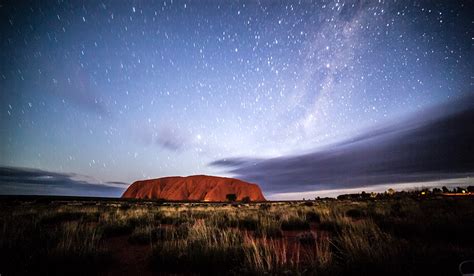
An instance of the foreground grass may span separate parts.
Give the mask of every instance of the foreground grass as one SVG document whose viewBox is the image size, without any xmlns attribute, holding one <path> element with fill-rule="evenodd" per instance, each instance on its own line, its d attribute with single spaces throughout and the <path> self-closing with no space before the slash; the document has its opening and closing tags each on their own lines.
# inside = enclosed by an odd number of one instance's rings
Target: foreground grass
<svg viewBox="0 0 474 276">
<path fill-rule="evenodd" d="M 0 221 L 0 273 L 7 275 L 16 274 L 106 274 L 111 267 L 121 265 L 121 261 L 109 247 L 110 243 L 116 238 L 125 237 L 129 246 L 142 246 L 151 252 L 147 257 L 147 268 L 150 272 L 176 274 L 242 274 L 259 275 L 263 274 L 352 275 L 422 275 L 431 273 L 437 275 L 456 275 L 458 263 L 474 257 L 474 202 L 470 199 L 438 198 L 419 200 L 406 198 L 365 201 L 329 201 L 255 204 L 162 204 L 150 202 L 104 201 L 44 201 L 6 200 L 1 202 Z"/>
</svg>

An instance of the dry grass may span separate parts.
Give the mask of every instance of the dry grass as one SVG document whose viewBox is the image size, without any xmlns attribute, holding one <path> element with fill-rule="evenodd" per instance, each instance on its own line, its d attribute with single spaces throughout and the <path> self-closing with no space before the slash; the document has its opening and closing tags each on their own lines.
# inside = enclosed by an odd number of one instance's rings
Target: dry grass
<svg viewBox="0 0 474 276">
<path fill-rule="evenodd" d="M 442 275 L 454 274 L 458 263 L 474 256 L 474 220 L 474 202 L 461 199 L 435 199 L 423 201 L 403 200 L 364 201 L 359 202 L 343 201 L 319 201 L 311 203 L 276 203 L 241 205 L 178 204 L 162 205 L 152 203 L 115 201 L 79 202 L 3 202 L 0 219 L 0 266 L 5 274 L 29 274 L 34 271 L 43 274 L 94 274 L 120 264 L 120 260 L 113 260 L 114 252 L 107 251 L 107 244 L 113 237 L 125 237 L 129 244 L 148 245 L 152 252 L 148 262 L 156 272 L 212 274 L 299 274 L 336 275 L 343 274 L 358 275 L 423 274 L 427 271 Z"/>
</svg>

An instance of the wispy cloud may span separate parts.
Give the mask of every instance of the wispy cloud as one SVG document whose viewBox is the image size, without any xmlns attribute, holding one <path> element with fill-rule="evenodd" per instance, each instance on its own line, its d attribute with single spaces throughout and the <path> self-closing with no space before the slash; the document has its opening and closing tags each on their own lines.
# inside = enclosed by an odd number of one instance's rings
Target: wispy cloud
<svg viewBox="0 0 474 276">
<path fill-rule="evenodd" d="M 179 151 L 186 147 L 189 142 L 181 132 L 175 128 L 170 127 L 162 126 L 157 131 L 155 143 L 160 146 L 166 149 L 173 151 Z"/>
<path fill-rule="evenodd" d="M 171 121 L 166 122 L 162 122 L 155 124 L 150 124 L 142 123 L 131 127 L 131 132 L 137 142 L 147 146 L 156 146 L 162 149 L 173 152 L 175 154 L 179 154 L 185 152 L 193 152 L 201 156 L 211 156 L 213 157 L 222 152 L 222 148 L 212 142 L 208 136 L 195 133 L 189 129 L 183 129 L 177 126 Z"/>
<path fill-rule="evenodd" d="M 92 182 L 89 178 L 73 173 L 62 173 L 52 172 L 29 168 L 13 167 L 0 167 L 0 194 L 47 195 L 63 195 L 86 196 L 115 197 L 120 197 L 126 187 L 124 182 L 108 182 L 104 184 L 96 182 Z"/>
<path fill-rule="evenodd" d="M 369 130 L 353 138 L 310 153 L 260 160 L 240 158 L 228 158 L 215 161 L 210 165 L 226 167 L 237 177 L 260 184 L 266 192 L 278 193 L 361 187 L 367 185 L 427 181 L 474 175 L 474 113 L 474 95 L 456 102 L 436 107 L 424 112 L 410 116 L 401 121 L 380 126 Z"/>
<path fill-rule="evenodd" d="M 193 142 L 191 138 L 189 133 L 182 131 L 179 127 L 173 126 L 172 122 L 161 122 L 157 124 L 152 124 L 140 123 L 140 124 L 131 126 L 131 131 L 134 136 L 136 141 L 147 146 L 157 146 L 166 150 L 176 152 L 180 152 L 187 149 L 191 148 L 193 146 Z"/>
</svg>

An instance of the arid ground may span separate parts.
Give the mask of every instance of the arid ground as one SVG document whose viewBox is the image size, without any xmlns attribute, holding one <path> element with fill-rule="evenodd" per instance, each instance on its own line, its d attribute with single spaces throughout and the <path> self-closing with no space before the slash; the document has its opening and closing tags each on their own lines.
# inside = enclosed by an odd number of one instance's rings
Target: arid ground
<svg viewBox="0 0 474 276">
<path fill-rule="evenodd" d="M 3 197 L 0 201 L 0 275 L 34 274 L 65 275 L 75 274 L 124 275 L 190 275 L 227 274 L 350 275 L 457 275 L 459 262 L 474 258 L 474 199 L 465 197 L 399 198 L 360 200 L 322 200 L 298 202 L 236 203 L 168 203 L 152 201 L 41 197 Z"/>
</svg>

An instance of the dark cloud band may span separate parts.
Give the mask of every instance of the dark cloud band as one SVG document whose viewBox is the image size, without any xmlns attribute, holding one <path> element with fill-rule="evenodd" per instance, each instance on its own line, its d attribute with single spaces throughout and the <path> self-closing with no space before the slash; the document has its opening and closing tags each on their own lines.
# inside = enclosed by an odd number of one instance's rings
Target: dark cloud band
<svg viewBox="0 0 474 276">
<path fill-rule="evenodd" d="M 75 174 L 61 173 L 52 172 L 28 168 L 12 167 L 0 167 L 0 194 L 15 195 L 21 194 L 26 195 L 62 195 L 85 196 L 114 197 L 120 197 L 126 187 L 123 182 L 113 182 L 105 184 L 94 183 L 84 180 L 78 180 L 79 175 Z M 118 184 L 123 187 L 117 187 Z"/>
<path fill-rule="evenodd" d="M 470 176 L 474 175 L 474 96 L 469 96 L 460 101 L 436 107 L 424 112 L 416 114 L 398 122 L 385 125 L 368 131 L 352 139 L 307 154 L 288 156 L 263 160 L 257 160 L 250 158 L 229 158 L 215 161 L 210 165 L 227 167 L 237 177 L 260 184 L 266 192 L 287 192 L 359 187 L 369 185 L 409 182 L 427 181 Z"/>
</svg>

